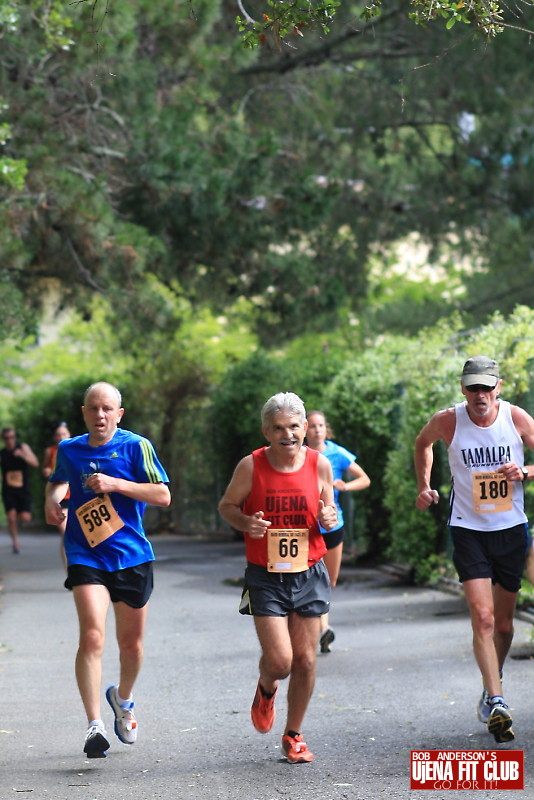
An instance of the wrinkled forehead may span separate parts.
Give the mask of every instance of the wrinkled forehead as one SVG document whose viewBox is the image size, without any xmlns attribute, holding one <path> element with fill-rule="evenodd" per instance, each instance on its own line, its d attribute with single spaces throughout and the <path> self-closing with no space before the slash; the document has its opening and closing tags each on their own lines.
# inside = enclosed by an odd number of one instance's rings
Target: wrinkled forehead
<svg viewBox="0 0 534 800">
<path fill-rule="evenodd" d="M 290 427 L 297 424 L 303 426 L 305 422 L 301 415 L 292 413 L 288 411 L 281 410 L 271 416 L 267 424 L 268 427 Z"/>
</svg>

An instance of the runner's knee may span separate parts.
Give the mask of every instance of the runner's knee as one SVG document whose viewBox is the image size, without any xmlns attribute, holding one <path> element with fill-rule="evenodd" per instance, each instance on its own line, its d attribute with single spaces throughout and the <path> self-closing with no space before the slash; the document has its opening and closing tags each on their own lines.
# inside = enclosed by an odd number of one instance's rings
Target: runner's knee
<svg viewBox="0 0 534 800">
<path fill-rule="evenodd" d="M 80 650 L 86 654 L 97 656 L 102 654 L 104 646 L 105 636 L 99 628 L 91 626 L 81 631 L 79 643 Z"/>
</svg>

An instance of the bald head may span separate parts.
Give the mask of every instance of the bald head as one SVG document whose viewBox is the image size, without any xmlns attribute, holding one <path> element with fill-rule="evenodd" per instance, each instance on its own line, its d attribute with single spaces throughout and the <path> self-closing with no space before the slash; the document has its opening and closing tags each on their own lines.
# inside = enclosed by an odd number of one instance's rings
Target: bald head
<svg viewBox="0 0 534 800">
<path fill-rule="evenodd" d="M 89 445 L 94 446 L 100 446 L 107 443 L 114 437 L 124 412 L 121 406 L 121 395 L 119 391 L 114 385 L 102 381 L 90 385 L 85 393 L 82 411 L 89 434 Z"/>
<path fill-rule="evenodd" d="M 88 397 L 93 391 L 108 390 L 114 393 L 116 397 L 119 409 L 122 405 L 122 399 L 121 394 L 117 387 L 110 383 L 103 381 L 99 381 L 101 382 L 96 382 L 90 385 L 85 391 L 83 401 L 85 406 Z"/>
</svg>

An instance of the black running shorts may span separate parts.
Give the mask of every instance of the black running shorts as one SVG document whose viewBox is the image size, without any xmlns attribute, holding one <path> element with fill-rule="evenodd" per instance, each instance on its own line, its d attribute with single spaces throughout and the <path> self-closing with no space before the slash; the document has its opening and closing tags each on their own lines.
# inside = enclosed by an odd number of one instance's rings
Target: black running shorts
<svg viewBox="0 0 534 800">
<path fill-rule="evenodd" d="M 344 526 L 341 526 L 340 528 L 333 531 L 323 533 L 323 536 L 327 550 L 333 549 L 343 542 L 344 535 Z"/>
<path fill-rule="evenodd" d="M 12 510 L 16 510 L 19 513 L 28 512 L 26 513 L 31 513 L 32 506 L 30 493 L 27 487 L 15 487 L 3 486 L 2 491 L 2 498 L 6 513 Z"/>
<path fill-rule="evenodd" d="M 498 584 L 508 591 L 515 592 L 519 590 L 530 541 L 530 537 L 527 524 L 522 523 L 511 528 L 500 531 L 479 531 L 452 526 L 450 530 L 454 548 L 453 553 L 453 560 L 461 582 L 478 578 L 491 578 L 493 584 Z"/>
<path fill-rule="evenodd" d="M 145 606 L 149 599 L 153 589 L 153 562 L 151 561 L 129 568 L 110 572 L 84 565 L 69 565 L 67 572 L 67 578 L 64 583 L 65 587 L 70 590 L 75 586 L 91 584 L 103 585 L 108 589 L 111 601 L 115 603 L 121 601 L 133 608 L 141 608 Z"/>
<path fill-rule="evenodd" d="M 296 573 L 288 573 L 268 572 L 266 568 L 249 562 L 245 572 L 245 582 L 239 609 L 240 613 L 259 616 L 287 617 L 292 611 L 304 617 L 319 617 L 329 611 L 331 589 L 328 574 L 324 562 L 321 560 L 305 571 Z"/>
</svg>

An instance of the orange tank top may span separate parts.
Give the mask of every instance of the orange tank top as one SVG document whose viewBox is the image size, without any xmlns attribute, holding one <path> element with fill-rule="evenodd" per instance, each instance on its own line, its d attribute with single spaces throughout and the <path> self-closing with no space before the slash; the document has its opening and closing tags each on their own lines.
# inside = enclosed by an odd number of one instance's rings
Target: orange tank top
<svg viewBox="0 0 534 800">
<path fill-rule="evenodd" d="M 317 464 L 319 452 L 305 446 L 306 458 L 301 468 L 294 472 L 281 472 L 272 467 L 268 460 L 266 453 L 267 447 L 253 451 L 253 476 L 252 489 L 243 506 L 243 511 L 247 516 L 263 510 L 265 520 L 270 520 L 272 528 L 281 529 L 308 528 L 309 534 L 308 568 L 320 560 L 326 551 L 324 538 L 319 529 L 317 518 L 320 496 Z M 244 532 L 247 561 L 267 568 L 267 537 L 254 539 Z"/>
</svg>

